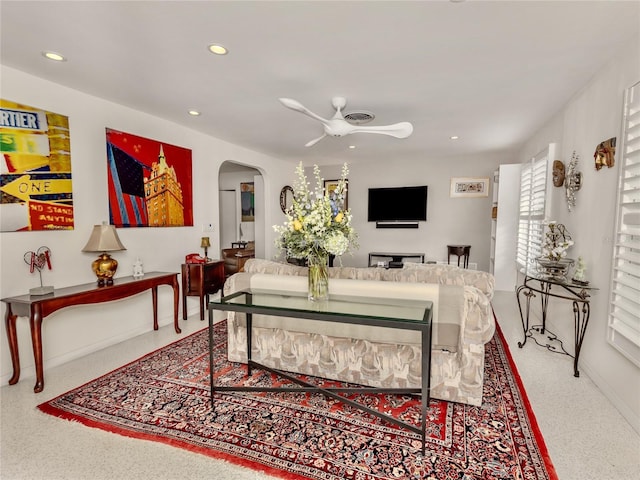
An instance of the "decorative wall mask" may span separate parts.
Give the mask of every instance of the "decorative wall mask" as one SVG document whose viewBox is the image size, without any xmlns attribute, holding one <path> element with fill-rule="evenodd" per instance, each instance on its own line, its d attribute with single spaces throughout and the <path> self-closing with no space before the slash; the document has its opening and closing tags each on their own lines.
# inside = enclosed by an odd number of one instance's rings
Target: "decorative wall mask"
<svg viewBox="0 0 640 480">
<path fill-rule="evenodd" d="M 565 177 L 565 167 L 564 163 L 560 160 L 555 160 L 553 163 L 553 183 L 555 187 L 561 187 L 564 185 Z"/>
<path fill-rule="evenodd" d="M 582 182 L 582 173 L 577 171 L 577 165 L 579 158 L 578 154 L 574 150 L 566 172 L 565 179 L 566 199 L 569 212 L 576 205 L 575 193 L 580 190 Z"/>
<path fill-rule="evenodd" d="M 615 158 L 616 136 L 609 139 L 600 143 L 596 148 L 594 155 L 595 165 L 596 170 L 600 170 L 604 165 L 610 168 L 614 166 L 615 162 Z"/>
</svg>

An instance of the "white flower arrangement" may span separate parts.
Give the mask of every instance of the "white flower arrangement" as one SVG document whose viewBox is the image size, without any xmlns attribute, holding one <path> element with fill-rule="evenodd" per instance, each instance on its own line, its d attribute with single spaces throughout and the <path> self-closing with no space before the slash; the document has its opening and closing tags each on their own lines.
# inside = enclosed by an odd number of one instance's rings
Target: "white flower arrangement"
<svg viewBox="0 0 640 480">
<path fill-rule="evenodd" d="M 273 225 L 274 230 L 279 234 L 275 241 L 276 247 L 288 257 L 300 259 L 307 259 L 311 257 L 327 256 L 331 254 L 338 256 L 357 248 L 357 235 L 351 225 L 352 218 L 350 210 L 344 208 L 344 201 L 347 185 L 348 166 L 345 162 L 342 168 L 342 175 L 331 195 L 324 189 L 324 180 L 320 175 L 320 168 L 314 164 L 315 190 L 311 191 L 301 162 L 296 169 L 297 178 L 293 187 L 294 191 L 292 205 L 285 213 L 287 218 L 283 225 Z"/>
<path fill-rule="evenodd" d="M 542 245 L 542 257 L 552 261 L 559 261 L 567 256 L 567 250 L 574 244 L 569 233 L 563 224 L 558 223 L 555 221 L 550 221 L 545 223 L 548 230 L 545 234 L 544 241 Z"/>
</svg>

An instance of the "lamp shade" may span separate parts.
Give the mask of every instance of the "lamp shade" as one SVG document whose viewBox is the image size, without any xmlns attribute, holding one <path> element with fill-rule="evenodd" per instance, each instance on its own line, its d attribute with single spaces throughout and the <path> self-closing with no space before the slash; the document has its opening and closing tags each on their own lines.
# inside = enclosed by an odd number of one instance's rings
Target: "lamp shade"
<svg viewBox="0 0 640 480">
<path fill-rule="evenodd" d="M 126 249 L 119 239 L 116 229 L 113 225 L 101 224 L 103 225 L 94 225 L 91 235 L 86 245 L 82 250 L 84 252 L 101 252 L 127 250 Z"/>
<path fill-rule="evenodd" d="M 207 248 L 211 246 L 209 237 L 201 237 L 201 248 Z"/>
</svg>

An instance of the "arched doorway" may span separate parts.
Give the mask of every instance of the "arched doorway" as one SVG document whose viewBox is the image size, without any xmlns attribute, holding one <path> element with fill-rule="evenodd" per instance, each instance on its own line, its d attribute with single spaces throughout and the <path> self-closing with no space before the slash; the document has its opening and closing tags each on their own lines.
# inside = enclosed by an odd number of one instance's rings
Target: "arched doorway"
<svg viewBox="0 0 640 480">
<path fill-rule="evenodd" d="M 230 161 L 226 161 L 221 164 L 219 171 L 219 193 L 220 217 L 219 240 L 221 249 L 230 248 L 234 242 L 246 242 L 251 241 L 255 242 L 256 257 L 264 258 L 265 253 L 264 244 L 263 181 L 261 172 L 255 168 Z"/>
</svg>

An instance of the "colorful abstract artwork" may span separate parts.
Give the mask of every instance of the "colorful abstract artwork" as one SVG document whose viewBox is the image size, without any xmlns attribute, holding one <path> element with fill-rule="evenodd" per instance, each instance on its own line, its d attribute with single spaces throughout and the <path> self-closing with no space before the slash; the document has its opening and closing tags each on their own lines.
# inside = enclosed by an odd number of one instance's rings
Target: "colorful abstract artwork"
<svg viewBox="0 0 640 480">
<path fill-rule="evenodd" d="M 0 151 L 3 155 L 0 173 L 0 231 L 70 230 L 74 228 L 69 122 L 66 116 L 6 100 L 0 98 Z"/>
<path fill-rule="evenodd" d="M 192 191 L 192 150 L 106 128 L 107 148 L 108 180 L 110 223 L 118 227 L 160 227 L 193 226 Z"/>
</svg>

